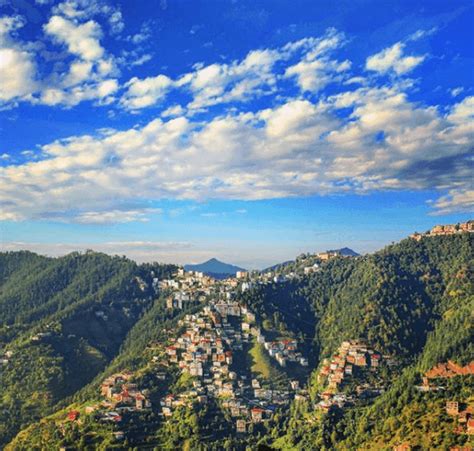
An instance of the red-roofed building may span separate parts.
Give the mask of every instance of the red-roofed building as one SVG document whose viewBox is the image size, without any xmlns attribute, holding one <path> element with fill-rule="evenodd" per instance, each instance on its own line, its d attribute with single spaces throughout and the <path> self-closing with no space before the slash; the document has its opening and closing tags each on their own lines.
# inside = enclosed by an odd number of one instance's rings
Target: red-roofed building
<svg viewBox="0 0 474 451">
<path fill-rule="evenodd" d="M 252 420 L 254 423 L 258 423 L 262 421 L 263 417 L 264 409 L 263 409 L 256 407 L 251 409 L 251 414 Z"/>
<path fill-rule="evenodd" d="M 76 421 L 78 418 L 80 414 L 80 412 L 75 410 L 73 410 L 69 412 L 68 411 L 67 418 L 70 421 Z"/>
</svg>

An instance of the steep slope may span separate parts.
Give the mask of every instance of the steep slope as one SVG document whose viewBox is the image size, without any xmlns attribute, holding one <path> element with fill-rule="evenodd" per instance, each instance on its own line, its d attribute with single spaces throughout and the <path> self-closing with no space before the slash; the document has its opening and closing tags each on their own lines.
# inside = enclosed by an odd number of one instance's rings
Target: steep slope
<svg viewBox="0 0 474 451">
<path fill-rule="evenodd" d="M 343 409 L 335 408 L 325 415 L 318 412 L 312 403 L 294 406 L 291 415 L 276 430 L 287 432 L 272 444 L 278 448 L 304 449 L 310 446 L 332 449 L 389 449 L 406 441 L 425 449 L 466 443 L 467 435 L 454 435 L 452 422 L 441 412 L 446 401 L 456 397 L 464 403 L 472 392 L 472 377 L 454 381 L 445 392 L 424 393 L 417 390 L 415 385 L 420 385 L 422 373 L 432 366 L 450 359 L 463 365 L 474 358 L 471 318 L 474 302 L 474 292 L 472 283 L 473 235 L 466 234 L 452 237 L 432 237 L 419 241 L 405 240 L 380 252 L 356 261 L 333 261 L 329 273 L 312 275 L 303 289 L 320 314 L 315 340 L 320 351 L 320 359 L 331 356 L 343 340 L 362 339 L 397 362 L 397 371 L 385 371 L 384 380 L 386 392 L 371 403 Z M 320 388 L 316 370 L 310 384 L 313 402 L 319 401 Z M 436 419 L 423 417 L 428 410 Z"/>
<path fill-rule="evenodd" d="M 29 253 L 12 253 L 1 255 L 2 261 L 10 269 L 8 279 L 3 284 L 0 291 L 1 351 L 7 357 L 0 368 L 0 382 L 2 386 L 2 396 L 0 400 L 0 438 L 7 441 L 20 427 L 49 413 L 57 402 L 74 393 L 93 379 L 117 354 L 128 332 L 148 307 L 156 295 L 152 286 L 152 278 L 171 274 L 175 267 L 154 265 L 153 269 L 140 267 L 127 259 L 89 252 L 85 254 L 74 253 L 59 259 L 49 259 Z"/>
</svg>

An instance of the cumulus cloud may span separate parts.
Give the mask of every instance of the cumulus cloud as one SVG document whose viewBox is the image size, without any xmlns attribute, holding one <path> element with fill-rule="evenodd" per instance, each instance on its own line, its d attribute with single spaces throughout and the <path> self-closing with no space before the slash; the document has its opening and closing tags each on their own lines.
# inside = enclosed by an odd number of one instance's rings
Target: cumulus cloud
<svg viewBox="0 0 474 451">
<path fill-rule="evenodd" d="M 100 43 L 101 29 L 97 22 L 91 20 L 83 24 L 77 24 L 60 16 L 52 16 L 48 23 L 44 27 L 45 32 L 50 35 L 59 42 L 66 45 L 70 53 L 74 54 L 86 61 L 92 61 L 97 60 L 103 56 L 104 50 Z"/>
<path fill-rule="evenodd" d="M 165 97 L 172 84 L 172 80 L 164 75 L 159 75 L 155 77 L 150 77 L 141 80 L 136 77 L 133 78 L 124 86 L 128 88 L 126 93 L 121 100 L 121 104 L 128 109 L 140 109 L 154 104 Z"/>
<path fill-rule="evenodd" d="M 435 207 L 434 213 L 438 215 L 463 212 L 466 213 L 472 213 L 474 204 L 474 189 L 452 189 L 445 195 L 431 203 Z"/>
<path fill-rule="evenodd" d="M 86 21 L 96 16 L 101 16 L 106 19 L 113 34 L 117 34 L 122 32 L 125 27 L 121 11 L 118 7 L 99 0 L 65 0 L 52 8 L 53 14 L 65 17 L 69 19 Z"/>
<path fill-rule="evenodd" d="M 403 75 L 413 70 L 413 69 L 424 61 L 425 56 L 405 56 L 404 53 L 405 44 L 401 42 L 398 42 L 390 47 L 383 50 L 382 51 L 367 58 L 366 63 L 366 69 L 368 70 L 377 72 L 383 74 L 393 71 L 398 75 Z"/>
<path fill-rule="evenodd" d="M 125 85 L 127 89 L 120 102 L 126 109 L 135 110 L 161 104 L 171 90 L 187 91 L 193 98 L 186 107 L 189 111 L 205 109 L 214 105 L 243 102 L 277 92 L 278 82 L 286 78 L 295 80 L 303 91 L 317 91 L 332 82 L 341 81 L 343 73 L 350 68 L 349 60 L 339 61 L 332 58 L 330 53 L 344 45 L 344 35 L 331 28 L 320 38 L 305 38 L 285 45 L 279 48 L 252 50 L 242 59 L 228 63 L 196 64 L 193 71 L 172 79 L 163 74 L 143 79 L 133 78 Z"/>
<path fill-rule="evenodd" d="M 399 77 L 392 78 L 390 85 L 380 84 L 380 77 L 362 77 L 354 73 L 349 61 L 336 56 L 345 43 L 345 36 L 332 29 L 319 38 L 309 37 L 276 48 L 252 50 L 242 59 L 226 63 L 198 64 L 190 71 L 174 78 L 161 74 L 143 78 L 134 77 L 121 86 L 115 60 L 101 44 L 102 31 L 88 9 L 81 9 L 77 0 L 70 0 L 57 7 L 44 30 L 69 52 L 68 70 L 51 78 L 49 85 L 23 91 L 12 82 L 4 98 L 12 99 L 32 97 L 33 101 L 49 105 L 73 106 L 83 101 L 92 100 L 102 105 L 114 103 L 132 112 L 155 105 L 162 106 L 160 114 L 144 125 L 126 130 L 72 137 L 41 146 L 35 157 L 23 164 L 4 159 L 0 173 L 0 211 L 4 220 L 51 219 L 100 224 L 146 220 L 158 211 L 137 207 L 158 199 L 258 199 L 344 192 L 364 193 L 376 190 L 437 189 L 442 197 L 431 205 L 440 211 L 470 203 L 469 191 L 472 176 L 469 163 L 474 135 L 474 97 L 465 97 L 448 109 L 416 103 L 410 100 L 411 81 Z M 398 43 L 367 59 L 366 69 L 382 73 L 406 74 L 422 61 L 424 56 L 405 56 L 403 43 Z M 15 19 L 0 23 L 4 47 L 20 53 L 28 62 L 29 51 L 10 41 L 10 37 L 22 24 Z M 272 94 L 270 107 L 243 106 L 244 102 Z M 189 97 L 186 105 L 164 102 L 173 90 L 179 91 L 179 99 Z M 203 120 L 196 113 L 214 105 L 225 105 Z M 34 69 L 18 73 L 34 84 Z M 335 82 L 334 94 L 320 94 L 321 89 Z M 291 97 L 284 88 L 293 82 L 298 92 Z"/>
<path fill-rule="evenodd" d="M 12 35 L 25 24 L 19 16 L 6 16 L 0 18 L 0 104 L 29 97 L 36 90 L 36 82 L 35 78 L 36 70 L 36 65 L 34 61 L 34 55 L 27 49 L 25 45 L 13 39 Z"/>
<path fill-rule="evenodd" d="M 341 74 L 348 70 L 352 64 L 347 60 L 341 62 L 331 58 L 330 53 L 339 48 L 344 44 L 344 35 L 331 28 L 324 37 L 319 39 L 312 39 L 305 42 L 306 47 L 309 43 L 311 50 L 305 53 L 302 59 L 298 62 L 285 70 L 285 77 L 290 78 L 295 77 L 300 88 L 303 91 L 317 92 L 332 82 L 337 82 L 342 80 Z M 292 45 L 288 45 L 287 50 L 299 45 L 298 43 Z"/>
<path fill-rule="evenodd" d="M 176 117 L 184 114 L 185 110 L 180 106 L 182 105 L 173 105 L 164 110 L 161 114 L 161 116 L 165 118 L 170 117 Z"/>
<path fill-rule="evenodd" d="M 342 192 L 364 193 L 376 190 L 432 189 L 442 192 L 457 186 L 457 204 L 470 185 L 472 174 L 467 163 L 473 140 L 472 99 L 462 100 L 444 115 L 437 108 L 412 103 L 400 87 L 363 87 L 317 101 L 290 99 L 275 107 L 247 113 L 230 113 L 216 117 L 204 123 L 181 116 L 168 120 L 154 119 L 143 127 L 91 136 L 81 136 L 53 142 L 40 148 L 43 159 L 18 166 L 8 166 L 0 169 L 3 219 L 37 219 L 70 216 L 74 221 L 85 222 L 145 220 L 150 212 L 132 208 L 127 212 L 120 206 L 124 203 L 136 204 L 159 199 L 258 199 Z M 353 111 L 348 117 L 340 116 L 339 110 L 349 108 Z M 442 212 L 446 209 L 441 202 L 438 206 Z"/>
<path fill-rule="evenodd" d="M 51 16 L 42 28 L 47 40 L 34 42 L 24 42 L 19 39 L 18 30 L 25 24 L 20 16 L 0 17 L 0 105 L 13 106 L 20 101 L 27 101 L 34 104 L 59 105 L 70 107 L 84 101 L 93 100 L 98 105 L 110 104 L 114 99 L 113 95 L 119 88 L 117 77 L 119 74 L 115 58 L 108 53 L 101 44 L 103 31 L 99 23 L 92 18 L 99 14 L 108 18 L 112 32 L 117 33 L 122 23 L 120 10 L 98 1 L 68 0 L 53 7 Z M 62 64 L 48 66 L 51 55 Z M 54 50 L 48 50 L 52 43 Z"/>
</svg>

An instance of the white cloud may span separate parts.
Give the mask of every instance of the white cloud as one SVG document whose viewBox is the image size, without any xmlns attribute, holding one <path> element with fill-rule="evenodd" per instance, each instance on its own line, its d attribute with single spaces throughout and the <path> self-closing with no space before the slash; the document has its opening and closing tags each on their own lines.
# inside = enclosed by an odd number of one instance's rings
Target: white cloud
<svg viewBox="0 0 474 451">
<path fill-rule="evenodd" d="M 17 16 L 10 17 L 6 16 L 0 18 L 0 104 L 29 97 L 36 90 L 36 81 L 35 79 L 36 67 L 33 54 L 23 45 L 12 38 L 12 34 L 24 25 L 23 20 Z"/>
<path fill-rule="evenodd" d="M 141 204 L 148 200 L 171 199 L 258 199 L 344 192 L 368 192 L 376 190 L 433 189 L 441 193 L 455 186 L 460 190 L 468 189 L 472 178 L 466 158 L 472 144 L 472 100 L 467 99 L 459 103 L 445 116 L 438 109 L 411 103 L 400 86 L 391 87 L 363 87 L 314 102 L 298 99 L 289 99 L 280 105 L 254 113 L 237 113 L 216 117 L 204 123 L 181 117 L 168 120 L 155 119 L 142 127 L 56 141 L 39 149 L 42 160 L 0 168 L 3 219 L 49 219 L 69 217 L 74 221 L 87 222 L 144 220 L 148 214 L 139 209 L 122 209 L 123 204 Z M 338 114 L 339 108 L 352 108 L 351 116 L 344 118 Z"/>
<path fill-rule="evenodd" d="M 324 37 L 319 39 L 311 39 L 303 42 L 308 49 L 300 61 L 285 69 L 285 77 L 290 78 L 295 77 L 302 91 L 316 92 L 322 89 L 331 82 L 337 82 L 342 80 L 341 74 L 347 71 L 351 65 L 350 61 L 346 60 L 341 62 L 330 58 L 330 53 L 341 47 L 344 43 L 345 39 L 343 34 L 331 28 Z M 288 48 L 295 48 L 290 45 Z"/>
<path fill-rule="evenodd" d="M 117 223 L 140 222 L 145 222 L 149 221 L 149 215 L 162 213 L 161 209 L 146 208 L 144 209 L 120 210 L 102 211 L 88 211 L 77 214 L 73 219 L 76 222 L 86 224 L 102 224 Z"/>
<path fill-rule="evenodd" d="M 472 213 L 474 208 L 474 189 L 453 189 L 449 190 L 448 194 L 443 196 L 431 203 L 435 209 L 433 214 L 440 215 L 463 212 L 466 213 Z"/>
<path fill-rule="evenodd" d="M 52 7 L 53 14 L 59 15 L 71 19 L 84 21 L 96 16 L 103 16 L 108 22 L 110 29 L 113 34 L 117 34 L 123 31 L 125 24 L 124 25 L 122 14 L 119 7 L 111 5 L 100 0 L 67 0 Z"/>
<path fill-rule="evenodd" d="M 403 75 L 413 70 L 417 66 L 424 61 L 425 56 L 404 56 L 404 52 L 405 44 L 401 42 L 398 42 L 391 47 L 385 49 L 378 53 L 367 58 L 366 63 L 366 69 L 372 71 L 384 74 L 393 71 L 398 75 Z"/>
<path fill-rule="evenodd" d="M 474 96 L 468 96 L 458 103 L 453 106 L 449 115 L 449 119 L 454 122 L 459 123 L 473 123 L 474 119 Z"/>
<path fill-rule="evenodd" d="M 100 59 L 104 54 L 104 50 L 99 42 L 102 34 L 101 29 L 97 22 L 91 20 L 82 24 L 77 24 L 60 16 L 52 16 L 49 21 L 44 27 L 45 32 L 51 36 L 60 43 L 65 44 L 68 48 L 69 52 L 78 56 L 84 60 L 89 61 L 94 61 Z"/>
<path fill-rule="evenodd" d="M 146 54 L 142 55 L 133 61 L 131 63 L 132 66 L 140 66 L 144 64 L 152 59 L 152 55 L 150 54 Z"/>
<path fill-rule="evenodd" d="M 161 116 L 165 118 L 170 117 L 176 117 L 184 114 L 185 110 L 179 105 L 173 105 L 164 110 L 161 114 Z"/>
<path fill-rule="evenodd" d="M 19 39 L 17 31 L 24 25 L 23 19 L 18 16 L 0 18 L 0 103 L 7 107 L 14 106 L 20 101 L 36 104 L 41 103 L 51 106 L 59 105 L 71 107 L 83 101 L 96 101 L 97 105 L 109 104 L 116 99 L 112 96 L 119 88 L 117 76 L 119 75 L 115 58 L 107 53 L 100 43 L 103 34 L 100 24 L 91 18 L 99 14 L 107 17 L 111 27 L 115 29 L 120 28 L 121 13 L 118 9 L 105 4 L 97 0 L 68 0 L 52 7 L 53 14 L 43 26 L 44 35 L 52 39 L 48 42 L 23 42 Z M 47 74 L 44 69 L 49 64 L 46 55 L 55 55 L 59 62 Z M 64 53 L 56 53 L 48 48 L 52 42 L 59 47 L 65 47 L 69 54 L 65 58 Z"/>
<path fill-rule="evenodd" d="M 455 88 L 449 90 L 449 91 L 452 97 L 456 97 L 461 94 L 464 90 L 464 88 L 462 87 L 457 87 Z"/>
<path fill-rule="evenodd" d="M 159 75 L 155 77 L 151 77 L 141 80 L 136 77 L 133 78 L 126 83 L 127 91 L 121 100 L 121 104 L 127 108 L 132 110 L 147 107 L 153 105 L 158 101 L 165 97 L 172 84 L 172 80 L 164 75 Z"/>
<path fill-rule="evenodd" d="M 194 70 L 172 79 L 162 74 L 144 79 L 133 78 L 126 84 L 127 90 L 121 100 L 121 105 L 130 110 L 136 110 L 158 104 L 173 90 L 188 92 L 192 95 L 192 101 L 186 106 L 189 111 L 206 109 L 214 105 L 248 101 L 252 99 L 275 93 L 278 89 L 278 81 L 283 78 L 295 78 L 303 91 L 315 91 L 322 88 L 331 82 L 341 81 L 343 73 L 349 69 L 351 63 L 347 60 L 340 62 L 329 57 L 330 53 L 344 44 L 344 36 L 330 28 L 321 38 L 307 38 L 287 44 L 279 48 L 252 50 L 242 59 L 226 63 L 198 64 L 194 66 Z M 299 60 L 292 64 L 295 57 Z"/>
</svg>

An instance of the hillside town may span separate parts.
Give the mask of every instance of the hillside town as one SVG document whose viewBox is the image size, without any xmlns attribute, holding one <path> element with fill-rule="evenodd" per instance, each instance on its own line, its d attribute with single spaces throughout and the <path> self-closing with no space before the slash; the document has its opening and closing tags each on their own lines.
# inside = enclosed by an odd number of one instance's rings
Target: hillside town
<svg viewBox="0 0 474 451">
<path fill-rule="evenodd" d="M 258 423 L 271 417 L 277 408 L 289 404 L 291 400 L 299 391 L 299 382 L 291 381 L 285 390 L 272 387 L 265 387 L 258 378 L 252 376 L 250 372 L 235 362 L 235 356 L 253 343 L 261 343 L 280 366 L 285 367 L 289 362 L 306 366 L 308 362 L 297 349 L 297 341 L 289 339 L 274 341 L 267 341 L 256 323 L 254 314 L 245 306 L 232 301 L 223 301 L 216 299 L 204 307 L 199 313 L 186 315 L 179 325 L 184 331 L 178 338 L 169 338 L 169 345 L 165 348 L 166 358 L 159 362 L 166 366 L 177 365 L 182 373 L 193 378 L 189 389 L 176 393 L 168 393 L 161 400 L 162 415 L 166 418 L 172 415 L 174 408 L 195 403 L 206 403 L 210 396 L 218 400 L 222 408 L 228 411 L 235 422 L 236 432 L 244 433 L 249 422 Z"/>
</svg>

